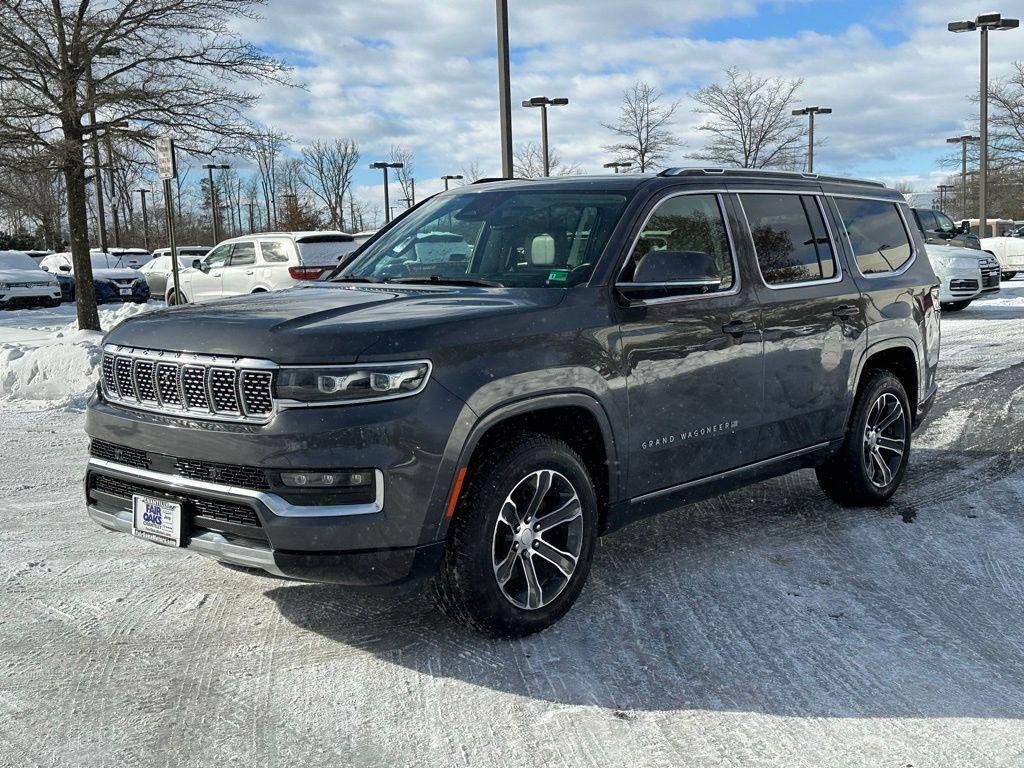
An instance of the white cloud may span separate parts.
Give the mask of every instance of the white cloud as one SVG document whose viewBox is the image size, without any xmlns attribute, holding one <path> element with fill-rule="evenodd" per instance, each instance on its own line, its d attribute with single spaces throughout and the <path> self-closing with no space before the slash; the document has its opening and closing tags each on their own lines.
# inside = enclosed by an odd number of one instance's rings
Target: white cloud
<svg viewBox="0 0 1024 768">
<path fill-rule="evenodd" d="M 571 105 L 551 112 L 551 138 L 564 159 L 596 172 L 606 158 L 601 149 L 611 138 L 600 122 L 614 120 L 622 90 L 637 79 L 646 79 L 682 101 L 677 128 L 691 150 L 704 142 L 685 94 L 717 78 L 731 64 L 760 73 L 805 78 L 803 98 L 833 107 L 835 114 L 821 121 L 819 135 L 827 140 L 815 158 L 819 170 L 925 180 L 948 135 L 963 126 L 973 111 L 966 97 L 977 88 L 978 36 L 947 33 L 946 21 L 978 13 L 972 3 L 931 3 L 915 0 L 831 34 L 806 31 L 755 40 L 721 35 L 729 19 L 771 12 L 782 3 L 760 4 L 752 0 L 718 0 L 714 2 L 519 0 L 512 4 L 511 32 L 514 44 L 512 82 L 514 103 L 534 95 L 569 96 Z M 489 2 L 412 0 L 271 0 L 262 21 L 246 23 L 246 36 L 297 63 L 295 77 L 308 85 L 308 91 L 272 87 L 255 113 L 259 119 L 289 131 L 301 143 L 316 137 L 347 136 L 358 140 L 368 161 L 398 141 L 417 151 L 421 192 L 428 193 L 442 187 L 437 177 L 478 161 L 486 172 L 497 172 L 498 160 L 494 5 Z M 992 75 L 998 77 L 1014 57 L 1024 58 L 1024 31 L 992 34 Z M 539 115 L 516 107 L 513 127 L 517 141 L 537 140 Z M 1007 0 L 1001 4 L 1006 15 L 1024 15 L 1024 0 Z M 887 45 L 895 28 L 904 30 L 906 41 Z M 372 190 L 373 176 L 361 180 Z"/>
</svg>

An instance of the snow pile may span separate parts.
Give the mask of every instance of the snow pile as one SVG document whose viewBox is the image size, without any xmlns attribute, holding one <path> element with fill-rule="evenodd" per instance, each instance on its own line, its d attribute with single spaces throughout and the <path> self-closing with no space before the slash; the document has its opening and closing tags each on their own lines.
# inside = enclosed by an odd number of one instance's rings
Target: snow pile
<svg viewBox="0 0 1024 768">
<path fill-rule="evenodd" d="M 40 333 L 36 328 L 28 338 L 0 343 L 0 401 L 33 401 L 48 407 L 76 410 L 83 408 L 98 381 L 103 333 L 92 331 L 79 331 L 76 321 L 46 333 Z M 125 304 L 113 309 L 100 309 L 101 328 L 109 330 L 129 317 L 163 305 L 155 301 L 144 305 Z"/>
</svg>

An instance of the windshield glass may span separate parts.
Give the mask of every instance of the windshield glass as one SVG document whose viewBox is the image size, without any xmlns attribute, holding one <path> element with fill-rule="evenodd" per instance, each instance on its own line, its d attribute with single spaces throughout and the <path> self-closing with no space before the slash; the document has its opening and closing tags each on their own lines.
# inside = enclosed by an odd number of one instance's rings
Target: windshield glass
<svg viewBox="0 0 1024 768">
<path fill-rule="evenodd" d="M 407 216 L 356 258 L 336 280 L 349 278 L 401 282 L 465 282 L 519 287 L 566 286 L 586 281 L 628 199 L 624 194 L 537 189 L 470 192 L 435 198 Z"/>
<path fill-rule="evenodd" d="M 944 213 L 937 211 L 934 213 L 938 223 L 938 229 L 947 232 L 954 232 L 957 228 L 953 221 Z"/>
<path fill-rule="evenodd" d="M 6 269 L 29 270 L 38 271 L 39 267 L 35 261 L 25 253 L 16 251 L 0 251 L 0 269 Z"/>
</svg>

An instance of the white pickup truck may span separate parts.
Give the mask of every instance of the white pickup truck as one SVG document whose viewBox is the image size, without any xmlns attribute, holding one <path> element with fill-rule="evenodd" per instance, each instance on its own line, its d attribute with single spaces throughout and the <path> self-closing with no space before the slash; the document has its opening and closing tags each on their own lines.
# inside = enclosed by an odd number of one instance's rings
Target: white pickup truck
<svg viewBox="0 0 1024 768">
<path fill-rule="evenodd" d="M 972 231 L 980 236 L 982 249 L 994 255 L 998 261 L 1002 272 L 1002 279 L 1009 280 L 1018 274 L 1024 272 L 1024 234 L 1014 221 L 1001 219 L 987 219 L 986 233 L 979 232 L 979 219 L 968 220 Z"/>
</svg>

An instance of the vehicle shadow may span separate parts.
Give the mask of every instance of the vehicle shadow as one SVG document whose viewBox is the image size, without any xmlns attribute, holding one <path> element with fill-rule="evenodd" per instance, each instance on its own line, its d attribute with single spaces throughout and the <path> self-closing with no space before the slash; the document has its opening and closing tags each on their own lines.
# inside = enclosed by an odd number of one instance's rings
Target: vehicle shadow
<svg viewBox="0 0 1024 768">
<path fill-rule="evenodd" d="M 808 470 L 746 488 L 629 527 L 602 540 L 588 584 L 578 604 L 554 628 L 520 641 L 487 640 L 444 618 L 426 597 L 385 598 L 326 585 L 282 585 L 266 592 L 287 620 L 303 629 L 426 676 L 441 677 L 548 702 L 600 706 L 614 711 L 704 709 L 821 717 L 1024 717 L 1024 581 L 1018 559 L 1024 544 L 1024 525 L 1019 514 L 1024 496 L 1024 452 L 919 450 L 894 505 L 879 509 L 843 509 L 826 500 Z"/>
</svg>

